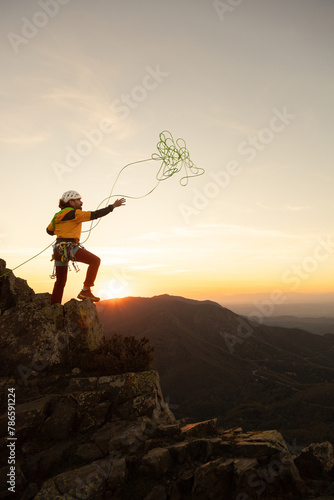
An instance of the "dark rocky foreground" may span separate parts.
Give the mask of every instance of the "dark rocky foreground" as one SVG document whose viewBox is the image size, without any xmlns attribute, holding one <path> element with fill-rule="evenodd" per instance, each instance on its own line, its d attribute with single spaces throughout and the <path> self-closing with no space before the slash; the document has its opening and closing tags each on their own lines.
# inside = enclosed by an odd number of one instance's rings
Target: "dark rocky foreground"
<svg viewBox="0 0 334 500">
<path fill-rule="evenodd" d="M 93 355 L 104 336 L 93 303 L 73 300 L 64 305 L 50 306 L 48 294 L 35 294 L 24 281 L 10 274 L 0 280 L 0 331 L 1 365 L 0 470 L 1 498 L 38 499 L 144 499 L 148 500 L 209 499 L 245 500 L 252 499 L 334 499 L 334 472 L 333 447 L 329 442 L 313 444 L 302 450 L 286 443 L 278 431 L 244 432 L 241 428 L 217 429 L 216 419 L 191 425 L 176 420 L 162 397 L 158 373 L 152 370 L 114 375 L 102 373 L 97 376 L 83 376 L 74 363 L 70 370 L 63 370 L 78 348 L 85 349 Z M 9 389 L 15 390 L 15 445 L 12 451 L 8 446 L 9 441 L 7 408 Z M 14 481 L 16 493 L 10 492 L 9 457 L 15 461 Z M 6 264 L 0 260 L 0 276 Z"/>
</svg>

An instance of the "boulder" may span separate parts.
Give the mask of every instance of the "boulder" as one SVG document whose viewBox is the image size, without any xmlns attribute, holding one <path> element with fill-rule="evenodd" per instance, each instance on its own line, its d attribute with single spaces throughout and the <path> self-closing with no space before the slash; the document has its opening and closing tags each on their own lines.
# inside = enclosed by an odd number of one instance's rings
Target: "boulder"
<svg viewBox="0 0 334 500">
<path fill-rule="evenodd" d="M 156 486 L 152 489 L 152 490 L 145 498 L 145 500 L 164 500 L 167 498 L 166 493 L 166 489 L 164 486 L 160 485 Z"/>
<path fill-rule="evenodd" d="M 144 416 L 148 416 L 156 422 L 171 424 L 175 423 L 175 418 L 163 398 L 158 372 L 151 370 L 149 371 L 134 373 L 126 373 L 121 375 L 100 377 L 97 382 L 97 388 L 105 390 L 111 394 L 112 408 L 114 415 L 121 419 L 129 420 Z"/>
<path fill-rule="evenodd" d="M 126 480 L 128 476 L 128 471 L 126 462 L 126 458 L 118 458 L 112 460 L 112 467 L 109 475 L 107 481 L 108 486 L 112 493 L 116 491 L 123 485 Z"/>
<path fill-rule="evenodd" d="M 98 461 L 88 465 L 62 473 L 45 482 L 39 492 L 35 497 L 35 500 L 44 500 L 48 498 L 62 498 L 71 499 L 84 498 L 87 500 L 94 500 L 99 498 L 103 498 L 103 494 L 106 488 L 107 480 L 111 472 L 112 464 L 107 461 Z"/>
<path fill-rule="evenodd" d="M 54 475 L 59 468 L 59 464 L 63 463 L 71 452 L 73 445 L 70 441 L 62 441 L 55 444 L 42 451 L 36 453 L 30 456 L 27 444 L 24 447 L 27 453 L 26 458 L 23 464 L 23 470 L 26 477 L 29 481 L 40 481 Z M 72 460 L 73 465 L 76 463 L 81 465 L 83 461 L 78 460 L 76 461 Z"/>
<path fill-rule="evenodd" d="M 177 443 L 171 445 L 167 448 L 169 451 L 175 463 L 184 463 L 186 460 L 187 455 L 188 451 L 188 442 L 184 441 Z"/>
<path fill-rule="evenodd" d="M 275 430 L 271 430 L 269 431 L 263 431 L 249 432 L 246 434 L 241 433 L 236 435 L 236 447 L 235 451 L 236 455 L 246 457 L 270 457 L 273 455 L 282 454 L 282 456 L 287 455 L 291 455 L 281 434 Z"/>
<path fill-rule="evenodd" d="M 89 442 L 85 443 L 85 442 L 78 446 L 78 447 L 75 453 L 75 456 L 81 461 L 85 463 L 90 463 L 96 460 L 101 459 L 102 459 L 104 455 L 101 449 L 93 443 Z"/>
<path fill-rule="evenodd" d="M 16 436 L 21 442 L 41 428 L 44 422 L 47 417 L 48 409 L 52 400 L 51 396 L 44 396 L 15 406 L 15 428 Z M 8 419 L 7 412 L 4 412 L 0 417 L 0 435 L 5 436 L 7 432 Z"/>
<path fill-rule="evenodd" d="M 181 429 L 182 433 L 186 436 L 198 436 L 201 434 L 215 434 L 217 430 L 217 418 L 216 418 L 204 421 L 185 425 Z"/>
<path fill-rule="evenodd" d="M 173 462 L 170 452 L 167 448 L 154 448 L 144 455 L 142 459 L 143 469 L 150 474 L 151 474 L 156 478 L 158 478 L 165 474 L 170 468 Z"/>
<path fill-rule="evenodd" d="M 233 498 L 234 486 L 233 474 L 234 472 L 233 466 L 234 462 L 233 459 L 226 459 L 222 457 L 199 466 L 195 472 L 191 498 L 195 500 L 214 500 L 228 498 Z"/>
<path fill-rule="evenodd" d="M 190 458 L 194 460 L 199 460 L 203 462 L 207 462 L 213 451 L 213 446 L 211 442 L 207 439 L 201 438 L 203 439 L 193 439 L 188 445 L 187 451 Z"/>
<path fill-rule="evenodd" d="M 330 476 L 334 471 L 333 446 L 329 441 L 321 443 L 314 443 L 303 449 L 299 456 L 295 458 L 295 463 L 300 473 L 301 477 L 307 480 L 317 479 Z"/>
<path fill-rule="evenodd" d="M 32 301 L 35 295 L 34 291 L 29 287 L 26 281 L 20 278 L 15 277 L 12 271 L 6 268 L 6 262 L 2 259 L 0 259 L 0 315 L 6 310 L 14 307 L 24 303 Z"/>
<path fill-rule="evenodd" d="M 72 299 L 63 305 L 65 320 L 65 329 L 66 333 L 70 333 L 70 339 L 73 344 L 73 348 L 81 348 L 88 349 L 91 351 L 98 348 L 101 344 L 104 337 L 104 331 L 97 314 L 96 307 L 90 300 L 79 301 L 75 299 Z"/>
<path fill-rule="evenodd" d="M 59 397 L 54 399 L 50 405 L 49 410 L 50 414 L 45 420 L 41 428 L 41 436 L 45 439 L 53 441 L 60 441 L 68 438 L 72 432 L 75 423 L 77 410 L 77 404 L 72 398 L 59 396 Z"/>
<path fill-rule="evenodd" d="M 71 300 L 63 306 L 59 304 L 50 305 L 50 294 L 36 294 L 30 301 L 22 302 L 19 307 L 12 307 L 4 311 L 0 318 L 0 349 L 2 361 L 0 369 L 8 371 L 2 374 L 14 373 L 21 377 L 25 385 L 29 385 L 36 374 L 40 373 L 47 368 L 67 364 L 69 359 L 75 358 L 76 352 L 92 350 L 101 344 L 104 336 L 102 326 L 98 318 L 95 305 L 88 300 L 83 301 Z"/>
<path fill-rule="evenodd" d="M 147 439 L 146 432 L 147 426 L 145 421 L 134 421 L 136 422 L 123 423 L 122 428 L 118 423 L 118 432 L 112 434 L 108 444 L 109 451 L 111 454 L 115 454 L 118 451 L 129 453 L 136 453 L 144 448 L 144 444 Z"/>
<path fill-rule="evenodd" d="M 262 498 L 266 500 L 276 499 L 283 500 L 290 498 L 305 498 L 306 489 L 304 484 L 300 477 L 295 465 L 292 460 L 290 461 L 284 460 L 283 457 L 273 457 L 265 463 L 261 459 L 253 458 L 238 458 L 234 460 L 234 479 L 237 493 L 236 500 L 242 500 L 246 499 L 248 500 Z"/>
</svg>

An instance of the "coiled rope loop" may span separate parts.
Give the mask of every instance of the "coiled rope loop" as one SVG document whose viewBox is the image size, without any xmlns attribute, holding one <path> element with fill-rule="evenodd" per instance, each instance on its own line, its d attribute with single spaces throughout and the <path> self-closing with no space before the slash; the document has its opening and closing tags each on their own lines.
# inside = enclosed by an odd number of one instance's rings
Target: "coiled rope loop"
<svg viewBox="0 0 334 500">
<path fill-rule="evenodd" d="M 100 208 L 102 204 L 106 202 L 106 207 L 112 197 L 124 197 L 132 199 L 139 199 L 144 198 L 151 194 L 158 186 L 160 182 L 165 180 L 184 169 L 186 174 L 180 180 L 181 186 L 187 186 L 189 177 L 196 177 L 205 173 L 205 169 L 196 167 L 190 158 L 190 154 L 186 146 L 184 139 L 180 138 L 175 141 L 172 135 L 169 131 L 165 130 L 159 134 L 159 141 L 157 144 L 158 153 L 153 153 L 150 158 L 145 159 L 130 163 L 121 168 L 115 180 L 108 197 L 101 201 L 97 208 Z M 156 175 L 157 183 L 152 189 L 143 195 L 137 197 L 121 194 L 117 195 L 113 194 L 114 189 L 121 174 L 125 169 L 132 165 L 146 162 L 151 160 L 162 161 L 161 165 Z M 25 264 L 41 254 L 53 245 L 53 242 L 44 249 L 32 257 L 10 270 L 0 276 L 1 278 Z M 88 240 L 93 229 L 101 222 L 100 218 L 94 225 L 92 221 L 89 229 L 81 232 L 88 233 L 87 238 L 81 244 L 85 243 Z"/>
</svg>

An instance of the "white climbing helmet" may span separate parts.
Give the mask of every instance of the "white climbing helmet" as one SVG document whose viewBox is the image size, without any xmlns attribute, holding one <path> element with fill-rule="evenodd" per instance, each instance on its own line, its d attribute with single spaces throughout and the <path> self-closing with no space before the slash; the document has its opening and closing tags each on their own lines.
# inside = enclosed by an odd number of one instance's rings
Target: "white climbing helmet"
<svg viewBox="0 0 334 500">
<path fill-rule="evenodd" d="M 71 200 L 81 199 L 82 197 L 78 192 L 73 190 L 69 190 L 64 193 L 63 194 L 61 198 L 65 203 L 66 203 Z"/>
</svg>

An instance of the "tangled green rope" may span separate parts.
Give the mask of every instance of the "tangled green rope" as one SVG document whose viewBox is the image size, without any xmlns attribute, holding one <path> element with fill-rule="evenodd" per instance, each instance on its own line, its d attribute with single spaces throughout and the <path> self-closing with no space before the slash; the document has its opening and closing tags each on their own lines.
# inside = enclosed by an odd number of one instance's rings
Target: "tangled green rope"
<svg viewBox="0 0 334 500">
<path fill-rule="evenodd" d="M 171 133 L 167 131 L 162 131 L 159 136 L 160 140 L 157 145 L 157 147 L 159 154 L 153 153 L 151 158 L 155 160 L 161 160 L 162 163 L 156 177 L 158 181 L 164 180 L 179 172 L 184 168 L 186 175 L 180 179 L 180 184 L 186 187 L 189 178 L 204 174 L 204 169 L 196 167 L 190 158 L 190 155 L 184 140 L 180 138 L 175 141 Z"/>
<path fill-rule="evenodd" d="M 181 186 L 187 186 L 189 178 L 199 176 L 205 173 L 204 169 L 196 167 L 192 161 L 184 140 L 180 138 L 175 141 L 171 133 L 165 130 L 159 134 L 159 141 L 157 144 L 158 153 L 153 153 L 150 158 L 145 159 L 130 163 L 121 168 L 115 180 L 108 197 L 101 201 L 97 208 L 100 208 L 104 202 L 107 206 L 112 197 L 124 197 L 132 199 L 139 199 L 144 198 L 151 194 L 158 186 L 160 182 L 169 178 L 178 173 L 183 169 L 185 174 L 180 180 Z M 153 160 L 162 162 L 156 175 L 157 183 L 152 189 L 143 195 L 137 197 L 121 194 L 113 194 L 114 189 L 120 176 L 125 169 L 132 165 L 146 162 Z M 17 269 L 41 254 L 53 245 L 52 243 L 35 255 L 12 269 L 1 275 L 0 278 Z M 100 218 L 94 225 L 92 221 L 89 229 L 81 232 L 88 233 L 87 237 L 82 244 L 88 240 L 93 229 L 101 222 Z"/>
<path fill-rule="evenodd" d="M 204 169 L 196 167 L 190 158 L 190 154 L 187 148 L 184 140 L 179 138 L 175 141 L 172 135 L 169 131 L 164 131 L 159 134 L 159 141 L 157 144 L 158 153 L 153 153 L 150 158 L 145 159 L 130 163 L 124 166 L 119 172 L 111 189 L 109 196 L 101 201 L 97 208 L 98 210 L 103 203 L 109 204 L 111 197 L 124 197 L 132 199 L 139 199 L 144 198 L 151 194 L 158 186 L 160 182 L 169 178 L 184 169 L 186 174 L 180 180 L 181 186 L 187 186 L 189 177 L 196 177 L 205 173 Z M 161 161 L 161 165 L 156 175 L 157 183 L 151 190 L 143 195 L 135 197 L 123 194 L 113 194 L 114 189 L 120 176 L 125 169 L 132 165 L 152 160 Z M 89 228 L 81 233 L 88 233 L 87 238 L 81 243 L 83 244 L 89 239 L 91 232 L 101 221 L 101 218 L 94 223 L 92 222 Z"/>
</svg>

